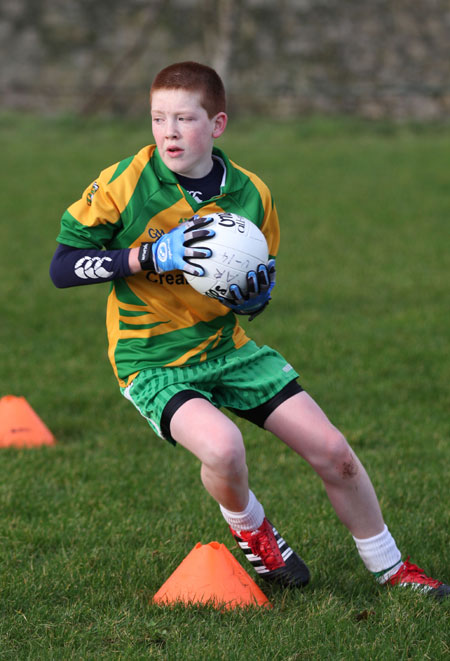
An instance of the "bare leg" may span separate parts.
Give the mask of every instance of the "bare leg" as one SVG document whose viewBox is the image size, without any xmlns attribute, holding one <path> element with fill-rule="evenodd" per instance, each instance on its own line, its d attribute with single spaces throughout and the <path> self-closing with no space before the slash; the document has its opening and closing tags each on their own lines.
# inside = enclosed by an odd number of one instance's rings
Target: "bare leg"
<svg viewBox="0 0 450 661">
<path fill-rule="evenodd" d="M 302 392 L 284 401 L 267 419 L 264 427 L 276 435 L 310 464 L 322 479 L 330 501 L 339 518 L 354 536 L 361 539 L 374 536 L 383 531 L 384 523 L 377 497 L 371 482 L 364 468 L 339 430 L 333 426 L 321 409 L 307 393 Z"/>
<path fill-rule="evenodd" d="M 201 398 L 190 399 L 176 411 L 171 420 L 171 433 L 174 439 L 198 458 L 201 462 L 201 476 L 203 484 L 208 492 L 217 502 L 230 511 L 237 512 L 243 511 L 247 506 L 249 498 L 248 473 L 242 436 L 237 426 L 227 417 L 206 400 Z"/>
</svg>

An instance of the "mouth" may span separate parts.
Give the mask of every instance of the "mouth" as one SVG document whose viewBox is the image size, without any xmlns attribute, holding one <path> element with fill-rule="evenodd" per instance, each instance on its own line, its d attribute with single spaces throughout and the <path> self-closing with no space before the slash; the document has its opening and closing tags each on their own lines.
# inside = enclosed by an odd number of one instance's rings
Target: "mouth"
<svg viewBox="0 0 450 661">
<path fill-rule="evenodd" d="M 183 154 L 183 150 L 180 148 L 176 146 L 170 146 L 166 149 L 166 153 L 171 157 L 177 157 Z"/>
</svg>

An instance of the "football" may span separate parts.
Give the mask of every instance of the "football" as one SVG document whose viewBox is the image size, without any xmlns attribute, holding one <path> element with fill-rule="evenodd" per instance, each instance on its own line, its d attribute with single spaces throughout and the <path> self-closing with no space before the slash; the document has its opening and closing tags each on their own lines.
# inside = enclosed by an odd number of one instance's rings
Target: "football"
<svg viewBox="0 0 450 661">
<path fill-rule="evenodd" d="M 202 276 L 196 276 L 184 274 L 190 285 L 200 293 L 213 298 L 223 297 L 228 298 L 227 294 L 231 284 L 236 284 L 245 292 L 247 288 L 246 275 L 248 271 L 255 270 L 259 264 L 268 264 L 268 247 L 265 237 L 258 227 L 250 220 L 237 214 L 226 212 L 222 212 L 204 216 L 214 220 L 207 227 L 215 231 L 215 236 L 206 240 L 193 241 L 191 246 L 208 247 L 212 252 L 211 257 L 205 259 L 197 260 L 206 273 Z"/>
</svg>

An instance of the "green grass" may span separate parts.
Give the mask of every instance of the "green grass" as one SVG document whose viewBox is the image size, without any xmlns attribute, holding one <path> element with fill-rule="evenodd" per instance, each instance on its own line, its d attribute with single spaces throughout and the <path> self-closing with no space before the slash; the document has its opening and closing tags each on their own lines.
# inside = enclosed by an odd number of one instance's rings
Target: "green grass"
<svg viewBox="0 0 450 661">
<path fill-rule="evenodd" d="M 196 459 L 156 438 L 130 404 L 121 398 L 107 360 L 104 322 L 107 285 L 60 291 L 49 282 L 48 269 L 62 212 L 103 167 L 132 153 L 151 140 L 148 123 L 34 119 L 9 115 L 0 118 L 3 158 L 0 281 L 0 394 L 24 395 L 59 440 L 55 447 L 36 450 L 2 450 L 0 466 L 0 659 L 222 659 L 226 660 L 375 659 L 445 659 L 450 655 L 449 603 L 437 604 L 420 595 L 380 589 L 362 567 L 349 534 L 339 524 L 326 499 L 321 484 L 308 467 L 268 435 L 243 421 L 253 488 L 289 542 L 298 548 L 311 567 L 313 579 L 306 591 L 287 592 L 262 586 L 275 608 L 222 612 L 207 608 L 163 609 L 150 604 L 151 597 L 197 542 L 222 541 L 241 560 L 215 504 L 201 488 Z M 254 339 L 277 347 L 301 373 L 301 381 L 350 440 L 372 476 L 389 526 L 402 550 L 432 574 L 450 582 L 448 533 L 450 521 L 449 485 L 448 349 L 449 253 L 448 246 L 450 129 L 446 127 L 408 127 L 343 120 L 309 120 L 294 122 L 242 121 L 233 123 L 220 143 L 238 163 L 258 171 L 272 188 L 281 217 L 283 242 L 278 263 L 278 282 L 271 308 L 248 327 Z"/>
</svg>

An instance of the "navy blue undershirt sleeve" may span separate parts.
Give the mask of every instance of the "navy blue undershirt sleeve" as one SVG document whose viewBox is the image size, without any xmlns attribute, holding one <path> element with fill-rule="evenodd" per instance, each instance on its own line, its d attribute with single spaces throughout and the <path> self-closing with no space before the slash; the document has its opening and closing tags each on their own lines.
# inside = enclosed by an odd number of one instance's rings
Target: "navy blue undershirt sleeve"
<svg viewBox="0 0 450 661">
<path fill-rule="evenodd" d="M 59 243 L 54 255 L 50 267 L 50 277 L 55 286 L 59 288 L 65 288 L 74 286 L 94 284 L 104 282 L 131 275 L 129 264 L 129 249 L 109 250 L 81 249 Z"/>
</svg>

